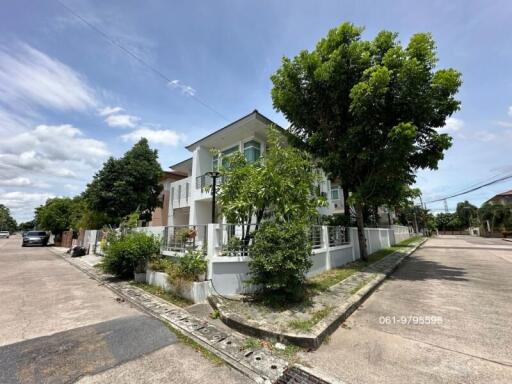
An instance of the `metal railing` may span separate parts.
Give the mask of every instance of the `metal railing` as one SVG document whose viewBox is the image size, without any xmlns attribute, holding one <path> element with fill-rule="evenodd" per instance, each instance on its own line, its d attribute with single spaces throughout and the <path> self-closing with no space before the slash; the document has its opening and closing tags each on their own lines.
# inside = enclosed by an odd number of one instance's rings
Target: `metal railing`
<svg viewBox="0 0 512 384">
<path fill-rule="evenodd" d="M 254 233 L 256 229 L 256 225 L 252 224 L 248 226 L 239 224 L 221 224 L 219 228 L 218 240 L 219 242 L 219 256 L 228 256 L 232 257 L 239 256 L 249 256 L 250 248 L 253 243 Z"/>
<path fill-rule="evenodd" d="M 318 249 L 322 248 L 322 226 L 320 225 L 312 225 L 309 230 L 308 233 L 309 239 L 311 243 L 313 249 Z"/>
<path fill-rule="evenodd" d="M 181 225 L 177 226 L 165 226 L 162 242 L 162 250 L 183 253 L 189 250 L 206 249 L 207 239 L 207 225 Z"/>
<path fill-rule="evenodd" d="M 212 177 L 207 174 L 202 174 L 204 175 L 198 176 L 196 178 L 196 189 L 201 189 L 202 192 L 208 187 L 212 185 L 213 181 Z M 223 181 L 223 177 L 221 176 L 216 179 L 216 185 L 220 185 Z"/>
<path fill-rule="evenodd" d="M 339 226 L 327 226 L 328 235 L 329 243 L 329 247 L 339 246 L 347 244 L 350 244 L 349 233 L 345 227 Z"/>
</svg>

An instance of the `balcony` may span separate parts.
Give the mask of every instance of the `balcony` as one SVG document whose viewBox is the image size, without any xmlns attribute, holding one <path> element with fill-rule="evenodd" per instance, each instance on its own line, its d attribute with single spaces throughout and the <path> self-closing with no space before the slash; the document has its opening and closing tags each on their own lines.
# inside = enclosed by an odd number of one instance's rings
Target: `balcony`
<svg viewBox="0 0 512 384">
<path fill-rule="evenodd" d="M 191 178 L 189 177 L 184 179 L 174 182 L 170 184 L 170 207 L 175 208 L 186 207 L 190 205 L 190 201 L 191 189 L 190 191 Z"/>
</svg>

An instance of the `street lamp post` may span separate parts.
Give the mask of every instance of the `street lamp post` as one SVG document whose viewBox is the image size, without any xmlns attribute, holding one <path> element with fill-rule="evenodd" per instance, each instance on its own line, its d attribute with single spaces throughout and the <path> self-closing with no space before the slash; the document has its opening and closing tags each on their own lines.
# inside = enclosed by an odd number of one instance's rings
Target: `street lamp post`
<svg viewBox="0 0 512 384">
<path fill-rule="evenodd" d="M 211 171 L 206 173 L 208 176 L 212 178 L 212 223 L 216 223 L 216 181 L 220 174 L 218 171 Z"/>
</svg>

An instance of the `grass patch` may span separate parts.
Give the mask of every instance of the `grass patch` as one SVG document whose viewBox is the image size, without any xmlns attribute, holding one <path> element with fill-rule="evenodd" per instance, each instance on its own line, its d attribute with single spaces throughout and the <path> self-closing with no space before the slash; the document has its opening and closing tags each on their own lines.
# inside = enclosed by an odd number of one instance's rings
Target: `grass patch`
<svg viewBox="0 0 512 384">
<path fill-rule="evenodd" d="M 332 306 L 327 306 L 322 309 L 314 312 L 313 311 L 311 318 L 307 320 L 294 320 L 289 322 L 288 325 L 293 329 L 306 332 L 310 331 L 313 327 L 315 325 L 330 314 L 333 308 Z"/>
<path fill-rule="evenodd" d="M 262 341 L 256 338 L 252 337 L 247 337 L 249 338 L 245 339 L 243 346 L 244 349 L 257 349 L 262 347 Z"/>
<path fill-rule="evenodd" d="M 412 244 L 417 242 L 423 238 L 423 236 L 417 235 L 419 236 L 414 236 L 401 242 L 394 246 L 402 247 L 407 246 L 413 245 Z"/>
<path fill-rule="evenodd" d="M 218 366 L 223 365 L 224 361 L 216 355 L 189 337 L 177 330 L 170 326 L 168 323 L 164 323 L 171 332 L 176 335 L 177 339 L 183 344 L 188 346 L 197 352 L 201 353 L 204 357 L 214 364 Z"/>
<path fill-rule="evenodd" d="M 350 294 L 355 294 L 357 292 L 371 280 L 373 279 L 373 275 L 371 279 L 368 279 L 361 282 L 350 291 Z"/>
<path fill-rule="evenodd" d="M 322 292 L 328 289 L 332 286 L 344 280 L 353 274 L 362 270 L 372 264 L 397 251 L 406 251 L 402 248 L 408 247 L 422 239 L 422 236 L 414 236 L 399 243 L 391 247 L 379 250 L 369 255 L 369 261 L 365 262 L 360 260 L 345 265 L 325 272 L 310 279 L 308 283 L 308 289 L 316 293 Z"/>
<path fill-rule="evenodd" d="M 142 289 L 149 293 L 180 307 L 185 307 L 193 304 L 192 302 L 171 292 L 165 291 L 164 289 L 149 284 L 138 282 L 131 282 L 130 284 L 134 286 Z"/>
<path fill-rule="evenodd" d="M 291 364 L 298 363 L 297 354 L 302 351 L 306 350 L 296 345 L 289 344 L 285 344 L 285 349 L 279 349 L 274 346 L 275 340 L 273 341 L 265 339 L 261 339 L 253 337 L 248 337 L 250 338 L 245 339 L 243 346 L 243 350 L 254 350 L 262 348 L 272 351 L 277 356 L 286 360 Z"/>
</svg>

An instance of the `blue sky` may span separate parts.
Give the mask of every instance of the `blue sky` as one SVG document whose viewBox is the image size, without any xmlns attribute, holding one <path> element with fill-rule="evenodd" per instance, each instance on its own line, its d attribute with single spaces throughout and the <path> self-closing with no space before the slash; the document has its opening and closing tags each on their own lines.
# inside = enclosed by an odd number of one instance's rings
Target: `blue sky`
<svg viewBox="0 0 512 384">
<path fill-rule="evenodd" d="M 510 36 L 512 5 L 509 1 L 256 1 L 144 1 L 99 1 L 61 0 L 83 17 L 166 75 L 173 83 L 168 83 L 119 50 L 73 16 L 55 0 L 40 2 L 17 0 L 3 3 L 0 20 L 0 202 L 9 206 L 18 220 L 31 220 L 33 208 L 53 196 L 78 194 L 109 155 L 120 156 L 143 134 L 158 149 L 163 168 L 189 156 L 184 146 L 256 108 L 279 124 L 288 125 L 283 117 L 272 109 L 270 75 L 278 68 L 282 55 L 294 56 L 302 49 L 309 49 L 332 28 L 346 20 L 366 27 L 364 37 L 370 39 L 382 28 L 398 32 L 404 44 L 414 32 L 431 32 L 438 44 L 439 67 L 453 67 L 462 72 L 464 83 L 459 94 L 463 108 L 449 120 L 444 130 L 454 135 L 454 144 L 436 172 L 423 171 L 418 174 L 417 184 L 423 191 L 425 201 L 444 196 L 481 180 L 512 172 L 512 47 Z M 471 201 L 478 205 L 497 192 L 512 189 L 512 179 L 466 196 Z M 228 120 L 202 106 L 196 98 L 204 101 Z M 442 203 L 428 205 L 435 210 L 443 207 Z M 458 199 L 447 201 L 452 209 Z"/>
</svg>

